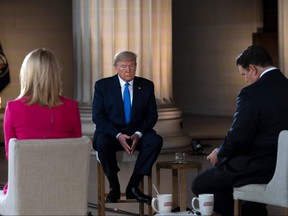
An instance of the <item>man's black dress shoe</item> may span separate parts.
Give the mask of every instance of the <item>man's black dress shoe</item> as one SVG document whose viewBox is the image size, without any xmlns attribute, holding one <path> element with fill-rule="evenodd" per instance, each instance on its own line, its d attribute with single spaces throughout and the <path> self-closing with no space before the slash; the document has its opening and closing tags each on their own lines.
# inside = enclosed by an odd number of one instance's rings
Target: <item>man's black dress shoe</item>
<svg viewBox="0 0 288 216">
<path fill-rule="evenodd" d="M 151 203 L 152 198 L 150 196 L 146 195 L 140 191 L 138 187 L 133 187 L 130 189 L 126 189 L 126 199 L 135 199 L 139 202 L 142 202 L 150 205 Z"/>
<path fill-rule="evenodd" d="M 106 197 L 106 202 L 111 203 L 117 202 L 120 198 L 120 193 L 121 195 L 120 188 L 111 188 L 109 192 Z"/>
</svg>

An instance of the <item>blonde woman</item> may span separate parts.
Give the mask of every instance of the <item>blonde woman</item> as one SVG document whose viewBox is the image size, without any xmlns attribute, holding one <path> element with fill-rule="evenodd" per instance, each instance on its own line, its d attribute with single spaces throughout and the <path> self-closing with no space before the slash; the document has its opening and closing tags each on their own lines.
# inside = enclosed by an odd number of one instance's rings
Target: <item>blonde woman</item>
<svg viewBox="0 0 288 216">
<path fill-rule="evenodd" d="M 22 64 L 20 72 L 20 83 L 21 87 L 20 94 L 16 99 L 8 102 L 6 108 L 4 116 L 4 132 L 6 157 L 8 161 L 9 141 L 11 138 L 24 139 L 40 139 L 63 138 L 81 137 L 82 135 L 80 116 L 77 102 L 71 99 L 61 96 L 61 69 L 56 56 L 47 49 L 41 48 L 32 51 L 26 56 Z M 7 184 L 4 189 L 4 193 L 7 194 Z"/>
</svg>

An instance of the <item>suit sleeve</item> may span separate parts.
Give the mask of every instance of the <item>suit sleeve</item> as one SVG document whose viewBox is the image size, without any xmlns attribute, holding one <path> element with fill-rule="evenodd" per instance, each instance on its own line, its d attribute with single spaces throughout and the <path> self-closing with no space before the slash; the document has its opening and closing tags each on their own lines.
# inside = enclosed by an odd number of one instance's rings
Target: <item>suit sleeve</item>
<svg viewBox="0 0 288 216">
<path fill-rule="evenodd" d="M 220 147 L 218 154 L 218 164 L 220 164 L 231 157 L 231 156 L 235 156 L 247 153 L 249 150 L 249 145 L 252 143 L 256 136 L 257 127 L 258 123 L 259 111 L 257 103 L 255 98 L 249 91 L 243 90 L 239 94 L 237 100 L 237 108 L 233 118 L 233 122 Z"/>
<path fill-rule="evenodd" d="M 101 132 L 106 132 L 111 134 L 114 136 L 116 136 L 119 132 L 120 134 L 119 128 L 118 130 L 110 120 L 109 120 L 105 110 L 105 99 L 104 88 L 102 87 L 100 82 L 96 82 L 94 88 L 93 106 L 92 111 L 92 119 L 97 128 L 98 131 Z"/>
</svg>

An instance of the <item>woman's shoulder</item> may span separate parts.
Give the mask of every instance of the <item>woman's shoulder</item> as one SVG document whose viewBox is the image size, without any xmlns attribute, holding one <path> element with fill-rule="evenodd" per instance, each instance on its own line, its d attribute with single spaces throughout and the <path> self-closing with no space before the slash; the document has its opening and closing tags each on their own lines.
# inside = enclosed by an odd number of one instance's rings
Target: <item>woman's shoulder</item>
<svg viewBox="0 0 288 216">
<path fill-rule="evenodd" d="M 76 100 L 62 96 L 60 96 L 60 100 L 62 101 L 64 105 L 69 105 L 70 106 L 71 105 L 78 106 L 78 102 Z"/>
<path fill-rule="evenodd" d="M 25 105 L 25 100 L 27 99 L 23 97 L 21 98 L 17 98 L 13 100 L 7 101 L 7 105 L 5 106 L 10 107 L 16 107 Z"/>
</svg>

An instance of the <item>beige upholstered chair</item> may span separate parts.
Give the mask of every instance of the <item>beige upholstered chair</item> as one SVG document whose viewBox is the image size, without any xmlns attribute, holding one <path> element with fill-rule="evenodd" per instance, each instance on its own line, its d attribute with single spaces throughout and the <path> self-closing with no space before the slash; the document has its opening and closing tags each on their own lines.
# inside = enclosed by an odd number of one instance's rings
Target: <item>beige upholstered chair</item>
<svg viewBox="0 0 288 216">
<path fill-rule="evenodd" d="M 87 136 L 80 138 L 51 139 L 39 140 L 18 140 L 14 138 L 10 140 L 9 147 L 8 176 L 8 191 L 6 195 L 0 190 L 0 215 L 87 215 L 87 199 L 89 172 L 91 143 Z"/>
<path fill-rule="evenodd" d="M 241 215 L 241 204 L 240 200 L 250 201 L 283 207 L 284 207 L 284 215 L 288 215 L 288 159 L 287 155 L 288 151 L 288 131 L 282 131 L 279 136 L 278 143 L 278 148 L 276 169 L 273 177 L 268 184 L 251 184 L 240 187 L 234 189 L 233 198 L 234 196 L 234 215 Z"/>
<path fill-rule="evenodd" d="M 105 216 L 105 204 L 110 204 L 105 202 L 105 198 L 108 193 L 105 192 L 105 175 L 102 166 L 98 157 L 98 152 L 96 152 L 97 165 L 98 185 L 98 215 Z M 136 161 L 139 153 L 137 150 L 133 155 L 129 155 L 124 151 L 118 151 L 116 154 L 117 161 L 123 163 L 132 163 Z M 139 204 L 139 214 L 140 216 L 144 216 L 144 203 L 140 203 L 135 199 L 124 199 L 125 193 L 121 193 L 121 198 L 117 203 L 121 204 L 126 203 L 134 203 Z M 147 179 L 147 185 L 148 195 L 152 197 L 152 176 L 148 176 Z M 148 215 L 151 216 L 152 214 L 152 209 L 150 204 L 148 207 Z M 141 191 L 144 191 L 144 180 L 140 183 L 140 187 Z"/>
</svg>

